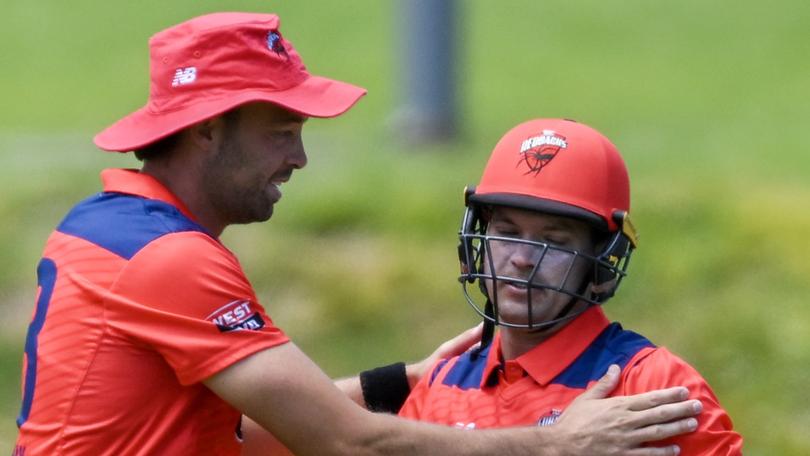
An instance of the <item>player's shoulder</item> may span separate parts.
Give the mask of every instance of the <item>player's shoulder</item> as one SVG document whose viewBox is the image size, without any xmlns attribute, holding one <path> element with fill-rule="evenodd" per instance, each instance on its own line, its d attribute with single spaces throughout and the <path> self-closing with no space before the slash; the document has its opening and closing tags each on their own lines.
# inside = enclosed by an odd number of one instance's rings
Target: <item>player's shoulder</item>
<svg viewBox="0 0 810 456">
<path fill-rule="evenodd" d="M 180 231 L 166 234 L 153 240 L 142 248 L 129 262 L 127 269 L 150 270 L 160 274 L 162 273 L 185 276 L 196 273 L 214 274 L 229 270 L 241 272 L 241 268 L 235 256 L 216 239 L 202 232 L 194 231 Z"/>
<path fill-rule="evenodd" d="M 137 238 L 127 263 L 122 270 L 119 281 L 133 281 L 137 283 L 174 283 L 178 286 L 185 284 L 199 285 L 200 281 L 208 282 L 229 281 L 246 285 L 243 271 L 235 255 L 218 240 L 197 224 L 180 213 L 175 207 L 159 201 L 145 200 L 135 204 L 146 204 L 143 208 L 134 210 L 142 213 L 134 218 L 140 221 L 143 226 L 135 227 L 136 234 L 130 235 Z"/>
<path fill-rule="evenodd" d="M 617 354 L 630 355 L 636 354 L 640 349 L 649 347 L 656 348 L 655 344 L 648 338 L 634 331 L 624 328 L 619 322 L 614 322 L 607 326 L 591 344 L 590 349 L 597 351 L 605 351 Z"/>
<path fill-rule="evenodd" d="M 58 232 L 86 240 L 125 259 L 129 260 L 151 243 L 167 235 L 177 233 L 199 233 L 209 237 L 204 228 L 184 215 L 175 207 L 163 201 L 149 199 L 127 194 L 106 192 L 97 194 L 81 202 L 74 207 L 57 227 Z"/>
<path fill-rule="evenodd" d="M 673 438 L 672 442 L 680 446 L 684 454 L 740 454 L 742 440 L 739 434 L 733 431 L 733 423 L 709 384 L 694 366 L 665 347 L 660 346 L 638 358 L 622 372 L 621 394 L 628 395 L 677 386 L 688 387 L 690 399 L 700 399 L 704 410 L 698 417 L 699 427 L 696 432 Z"/>
<path fill-rule="evenodd" d="M 651 350 L 644 352 L 642 356 L 637 357 L 631 364 L 638 367 L 642 367 L 646 369 L 659 368 L 666 366 L 683 370 L 696 371 L 687 361 L 664 346 L 654 346 Z"/>
<path fill-rule="evenodd" d="M 658 346 L 641 353 L 633 359 L 628 365 L 624 375 L 629 384 L 633 384 L 642 391 L 673 386 L 686 386 L 691 388 L 708 389 L 708 383 L 696 368 L 684 359 L 663 346 Z"/>
<path fill-rule="evenodd" d="M 255 294 L 236 257 L 215 239 L 200 232 L 190 231 L 169 233 L 154 240 L 144 247 L 123 266 L 113 287 L 115 293 L 145 302 L 151 302 L 154 307 L 164 306 L 174 308 L 172 301 L 183 303 L 186 308 L 201 308 L 203 313 L 209 313 L 226 304 L 235 305 L 246 302 L 256 303 Z"/>
</svg>

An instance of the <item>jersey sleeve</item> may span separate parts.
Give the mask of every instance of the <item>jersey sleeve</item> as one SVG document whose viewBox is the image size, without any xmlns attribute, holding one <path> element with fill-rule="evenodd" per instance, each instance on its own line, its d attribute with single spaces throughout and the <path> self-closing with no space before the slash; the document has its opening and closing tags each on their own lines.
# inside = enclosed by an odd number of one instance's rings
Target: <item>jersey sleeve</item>
<svg viewBox="0 0 810 456">
<path fill-rule="evenodd" d="M 109 326 L 123 336 L 156 350 L 172 368 L 182 384 L 196 383 L 255 352 L 287 342 L 288 338 L 272 321 L 258 302 L 251 286 L 234 255 L 213 238 L 199 232 L 184 232 L 166 235 L 150 243 L 135 255 L 124 268 L 113 286 L 107 303 Z"/>
<path fill-rule="evenodd" d="M 658 348 L 632 361 L 622 373 L 622 395 L 628 395 L 676 386 L 686 386 L 690 392 L 690 399 L 699 399 L 703 405 L 703 410 L 697 417 L 699 423 L 697 430 L 656 444 L 677 444 L 684 455 L 740 455 L 742 450 L 742 437 L 733 430 L 732 421 L 703 377 L 690 365 L 664 348 Z"/>
</svg>

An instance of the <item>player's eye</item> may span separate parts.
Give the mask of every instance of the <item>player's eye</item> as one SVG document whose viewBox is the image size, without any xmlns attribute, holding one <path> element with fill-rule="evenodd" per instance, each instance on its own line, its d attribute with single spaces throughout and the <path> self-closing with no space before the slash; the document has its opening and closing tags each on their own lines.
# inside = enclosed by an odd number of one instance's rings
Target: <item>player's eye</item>
<svg viewBox="0 0 810 456">
<path fill-rule="evenodd" d="M 543 237 L 542 242 L 544 242 L 554 246 L 567 247 L 571 241 L 567 237 L 561 236 L 552 235 L 550 236 L 548 235 Z"/>
<path fill-rule="evenodd" d="M 517 229 L 513 226 L 508 224 L 497 224 L 493 226 L 492 233 L 494 235 L 504 237 L 518 237 L 519 233 Z"/>
</svg>

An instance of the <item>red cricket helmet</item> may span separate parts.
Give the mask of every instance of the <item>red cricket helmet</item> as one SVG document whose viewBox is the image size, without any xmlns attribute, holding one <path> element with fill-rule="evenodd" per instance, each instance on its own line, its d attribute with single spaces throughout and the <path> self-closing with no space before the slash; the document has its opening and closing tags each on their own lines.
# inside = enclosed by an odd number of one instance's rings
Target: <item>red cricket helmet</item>
<svg viewBox="0 0 810 456">
<path fill-rule="evenodd" d="M 616 148 L 605 136 L 588 126 L 571 120 L 555 119 L 537 119 L 520 124 L 505 134 L 497 144 L 485 168 L 481 181 L 469 198 L 473 203 L 504 205 L 584 219 L 611 231 L 617 231 L 618 225 L 614 219 L 616 212 L 630 213 L 630 191 L 628 174 L 623 160 Z"/>
<path fill-rule="evenodd" d="M 466 209 L 460 232 L 459 256 L 462 268 L 460 279 L 467 300 L 489 324 L 490 338 L 493 323 L 516 327 L 545 328 L 575 317 L 582 312 L 570 313 L 575 302 L 583 301 L 597 306 L 612 296 L 625 274 L 630 255 L 637 244 L 637 236 L 629 219 L 630 199 L 629 177 L 624 162 L 615 146 L 604 136 L 592 128 L 574 121 L 561 119 L 536 119 L 521 124 L 507 132 L 496 145 L 485 168 L 478 186 L 466 189 L 465 198 Z M 575 259 L 591 261 L 594 274 L 576 291 L 567 290 L 563 285 L 536 284 L 531 276 L 518 278 L 498 275 L 496 271 L 485 272 L 484 264 L 492 237 L 487 234 L 486 207 L 504 206 L 583 220 L 591 225 L 597 233 L 603 233 L 605 240 L 596 254 L 568 250 L 552 244 L 522 239 L 514 240 L 523 244 L 532 244 L 542 252 L 532 274 L 542 267 L 547 253 L 563 252 Z M 491 299 L 486 290 L 486 280 L 493 283 L 499 280 L 520 284 L 530 290 L 527 299 L 531 310 L 531 289 L 543 288 L 570 295 L 571 300 L 565 311 L 550 321 L 533 322 L 530 309 L 527 326 L 498 321 L 497 298 Z M 466 285 L 476 281 L 487 299 L 483 307 L 471 297 Z"/>
</svg>

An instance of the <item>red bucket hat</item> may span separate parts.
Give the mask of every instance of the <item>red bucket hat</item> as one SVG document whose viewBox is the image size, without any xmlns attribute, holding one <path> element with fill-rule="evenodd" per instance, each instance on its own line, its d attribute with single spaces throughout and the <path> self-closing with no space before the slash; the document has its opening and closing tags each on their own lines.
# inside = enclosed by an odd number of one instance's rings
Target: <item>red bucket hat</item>
<svg viewBox="0 0 810 456">
<path fill-rule="evenodd" d="M 155 34 L 150 40 L 150 95 L 145 106 L 118 121 L 94 137 L 95 145 L 104 150 L 125 152 L 139 149 L 193 124 L 215 116 L 247 102 L 260 101 L 270 102 L 308 117 L 335 117 L 345 112 L 366 93 L 365 89 L 347 83 L 308 74 L 299 54 L 279 32 L 280 21 L 276 15 L 247 13 L 215 13 L 195 18 Z"/>
</svg>

